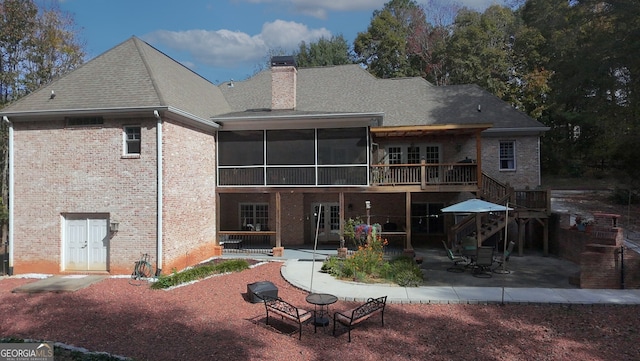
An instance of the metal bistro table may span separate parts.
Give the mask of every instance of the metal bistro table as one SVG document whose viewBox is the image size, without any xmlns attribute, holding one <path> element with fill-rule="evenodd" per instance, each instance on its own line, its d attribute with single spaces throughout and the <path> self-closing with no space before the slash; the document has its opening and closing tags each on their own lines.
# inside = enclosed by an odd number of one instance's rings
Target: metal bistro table
<svg viewBox="0 0 640 361">
<path fill-rule="evenodd" d="M 334 295 L 323 293 L 310 293 L 306 298 L 307 302 L 314 305 L 314 326 L 320 326 L 325 327 L 329 325 L 330 321 L 329 314 L 329 305 L 337 302 L 338 298 Z"/>
</svg>

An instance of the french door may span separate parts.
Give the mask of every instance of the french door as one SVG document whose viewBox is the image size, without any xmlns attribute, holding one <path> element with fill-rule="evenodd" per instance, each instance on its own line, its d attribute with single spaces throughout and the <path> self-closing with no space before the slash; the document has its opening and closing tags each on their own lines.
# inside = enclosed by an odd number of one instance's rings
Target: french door
<svg viewBox="0 0 640 361">
<path fill-rule="evenodd" d="M 109 242 L 108 231 L 108 218 L 98 216 L 94 216 L 68 216 L 65 220 L 64 263 L 64 267 L 65 271 L 107 271 L 107 259 Z"/>
<path fill-rule="evenodd" d="M 314 216 L 311 219 L 313 223 L 311 226 L 312 232 L 312 238 L 315 242 L 316 230 L 318 237 L 318 243 L 339 242 L 340 238 L 340 209 L 338 203 L 313 203 L 311 211 Z"/>
</svg>

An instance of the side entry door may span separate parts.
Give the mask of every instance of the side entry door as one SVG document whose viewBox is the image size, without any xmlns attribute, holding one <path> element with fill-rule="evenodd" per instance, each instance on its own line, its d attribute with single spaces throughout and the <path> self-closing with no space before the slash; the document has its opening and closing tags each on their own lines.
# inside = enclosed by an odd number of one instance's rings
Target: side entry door
<svg viewBox="0 0 640 361">
<path fill-rule="evenodd" d="M 108 219 L 104 217 L 66 217 L 65 222 L 64 270 L 69 271 L 107 271 L 107 258 L 109 245 L 108 228 Z"/>
</svg>

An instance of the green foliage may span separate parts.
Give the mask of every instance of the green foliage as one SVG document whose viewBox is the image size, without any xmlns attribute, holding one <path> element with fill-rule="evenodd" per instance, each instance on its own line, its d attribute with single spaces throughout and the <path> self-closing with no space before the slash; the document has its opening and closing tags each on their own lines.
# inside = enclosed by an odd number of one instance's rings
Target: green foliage
<svg viewBox="0 0 640 361">
<path fill-rule="evenodd" d="M 627 189 L 616 187 L 611 195 L 611 201 L 616 204 L 627 205 L 632 204 L 636 204 L 640 202 L 640 189 Z"/>
<path fill-rule="evenodd" d="M 416 56 L 409 53 L 407 40 L 417 22 L 426 22 L 424 13 L 414 0 L 392 0 L 385 4 L 383 9 L 374 11 L 372 20 L 366 32 L 359 33 L 354 42 L 354 51 L 356 55 L 357 61 L 367 66 L 369 72 L 380 78 L 389 78 L 411 76 L 421 76 L 421 66 L 416 67 L 412 66 L 413 62 L 419 60 Z"/>
<path fill-rule="evenodd" d="M 303 41 L 300 45 L 297 53 L 295 56 L 297 66 L 301 68 L 309 67 L 337 65 L 353 64 L 354 62 L 350 53 L 348 43 L 342 35 L 337 35 L 330 38 L 331 39 L 322 38 L 315 42 L 307 44 Z"/>
<path fill-rule="evenodd" d="M 214 274 L 217 274 L 233 272 L 238 272 L 249 268 L 249 263 L 245 260 L 237 259 L 239 260 L 227 260 L 217 263 L 215 262 L 211 262 L 194 267 L 178 273 L 174 268 L 172 275 L 164 275 L 159 277 L 158 280 L 151 285 L 151 289 L 160 289 L 167 288 L 196 280 L 202 279 Z"/>
<path fill-rule="evenodd" d="M 378 237 L 374 240 L 370 241 L 369 244 L 362 246 L 349 258 L 343 259 L 336 257 L 331 257 L 324 261 L 321 270 L 330 274 L 334 277 L 341 279 L 345 279 L 368 283 L 381 282 L 392 282 L 404 287 L 416 287 L 422 284 L 423 277 L 420 269 L 415 263 L 412 258 L 405 256 L 398 257 L 390 261 L 385 260 L 383 256 L 386 242 Z"/>
<path fill-rule="evenodd" d="M 362 219 L 358 217 L 350 218 L 345 222 L 343 236 L 345 240 L 350 243 L 355 247 L 359 246 L 360 243 L 356 240 L 356 227 L 359 225 L 364 223 Z"/>
<path fill-rule="evenodd" d="M 633 0 L 616 0 L 605 2 L 590 0 L 563 2 L 552 0 L 526 1 L 519 13 L 525 25 L 540 35 L 528 53 L 539 57 L 539 67 L 546 69 L 552 74 L 544 101 L 546 105 L 539 117 L 552 129 L 543 140 L 543 168 L 560 174 L 575 172 L 574 164 L 584 169 L 597 166 L 602 173 L 620 170 L 616 175 L 621 182 L 637 178 L 632 167 L 620 167 L 619 149 L 626 138 L 638 132 L 637 115 L 640 111 L 640 65 L 636 57 L 640 52 L 640 2 Z M 632 148 L 624 147 L 626 152 Z"/>
<path fill-rule="evenodd" d="M 423 275 L 421 269 L 417 266 L 412 258 L 406 256 L 402 256 L 395 259 L 390 262 L 390 270 L 389 272 L 394 282 L 403 287 L 417 287 L 421 285 L 423 281 Z"/>
<path fill-rule="evenodd" d="M 85 55 L 82 44 L 77 38 L 74 21 L 71 16 L 60 11 L 54 3 L 39 9 L 33 0 L 5 0 L 0 3 L 0 35 L 0 107 L 9 102 L 14 101 L 67 72 L 82 64 Z"/>
</svg>

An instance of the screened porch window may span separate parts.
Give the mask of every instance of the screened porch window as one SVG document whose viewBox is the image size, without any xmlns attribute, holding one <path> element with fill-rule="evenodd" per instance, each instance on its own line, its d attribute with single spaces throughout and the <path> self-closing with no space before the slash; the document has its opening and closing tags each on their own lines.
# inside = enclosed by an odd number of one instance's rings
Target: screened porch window
<svg viewBox="0 0 640 361">
<path fill-rule="evenodd" d="M 367 128 L 361 128 L 261 130 L 251 131 L 220 131 L 218 139 L 218 185 L 223 186 L 273 186 L 368 185 Z"/>
</svg>

